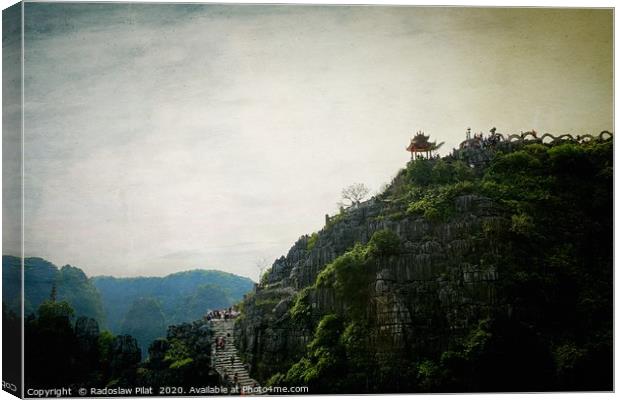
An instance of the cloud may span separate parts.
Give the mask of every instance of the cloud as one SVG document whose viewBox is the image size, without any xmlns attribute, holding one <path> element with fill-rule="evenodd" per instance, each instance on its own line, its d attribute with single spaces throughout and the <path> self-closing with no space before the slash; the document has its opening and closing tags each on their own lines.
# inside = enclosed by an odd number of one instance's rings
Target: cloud
<svg viewBox="0 0 620 400">
<path fill-rule="evenodd" d="M 591 132 L 611 128 L 611 11 L 519 9 L 150 4 L 95 4 L 26 3 L 26 11 L 26 253 L 81 266 L 91 275 L 161 275 L 190 266 L 215 267 L 257 278 L 255 259 L 283 255 L 299 236 L 321 228 L 325 214 L 334 212 L 342 187 L 362 181 L 375 190 L 393 177 L 409 158 L 404 148 L 413 130 L 424 129 L 449 150 L 459 143 L 467 126 L 479 131 L 494 126 L 505 133 L 528 129 L 556 132 Z"/>
</svg>

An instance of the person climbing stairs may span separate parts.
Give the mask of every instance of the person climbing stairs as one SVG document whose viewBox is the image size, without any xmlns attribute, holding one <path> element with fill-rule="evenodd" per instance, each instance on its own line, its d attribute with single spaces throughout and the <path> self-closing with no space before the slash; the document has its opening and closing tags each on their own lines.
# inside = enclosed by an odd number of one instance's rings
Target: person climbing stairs
<svg viewBox="0 0 620 400">
<path fill-rule="evenodd" d="M 234 330 L 234 319 L 214 319 L 210 321 L 213 331 L 214 340 L 212 344 L 212 363 L 213 367 L 220 375 L 224 379 L 225 383 L 233 387 L 238 386 L 240 392 L 243 387 L 255 387 L 259 386 L 258 382 L 250 377 L 248 369 L 239 357 L 235 346 L 233 330 Z"/>
</svg>

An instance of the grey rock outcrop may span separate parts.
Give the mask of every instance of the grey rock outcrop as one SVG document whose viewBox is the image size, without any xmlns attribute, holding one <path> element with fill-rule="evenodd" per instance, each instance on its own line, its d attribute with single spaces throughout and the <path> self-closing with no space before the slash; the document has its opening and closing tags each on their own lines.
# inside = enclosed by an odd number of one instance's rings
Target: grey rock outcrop
<svg viewBox="0 0 620 400">
<path fill-rule="evenodd" d="M 421 217 L 410 217 L 394 220 L 379 217 L 385 204 L 375 198 L 346 211 L 340 216 L 328 218 L 329 222 L 319 233 L 312 247 L 308 245 L 309 236 L 303 236 L 295 243 L 286 256 L 275 261 L 264 285 L 258 287 L 244 302 L 244 315 L 235 326 L 239 351 L 252 366 L 258 380 L 264 380 L 285 366 L 293 363 L 303 352 L 312 335 L 311 327 L 293 320 L 289 312 L 296 293 L 314 283 L 319 273 L 333 260 L 355 244 L 368 242 L 375 231 L 387 229 L 396 233 L 400 239 L 403 249 L 400 254 L 379 259 L 375 268 L 376 274 L 369 284 L 371 297 L 367 312 L 372 331 L 369 335 L 371 342 L 383 344 L 375 347 L 377 360 L 388 360 L 395 355 L 414 349 L 422 354 L 431 351 L 439 351 L 447 346 L 451 336 L 466 329 L 495 304 L 498 273 L 475 257 L 476 248 L 483 245 L 488 250 L 500 245 L 490 234 L 483 240 L 474 239 L 483 236 L 484 230 L 494 226 L 505 224 L 506 220 L 490 200 L 482 196 L 464 195 L 456 198 L 454 205 L 458 215 L 446 222 L 431 222 Z M 314 289 L 309 296 L 312 316 L 316 322 L 322 315 L 343 311 L 343 304 L 331 288 Z"/>
<path fill-rule="evenodd" d="M 95 319 L 86 317 L 79 317 L 76 321 L 74 328 L 80 352 L 84 354 L 93 354 L 97 352 L 98 341 L 100 332 L 98 323 Z"/>
<path fill-rule="evenodd" d="M 134 377 L 136 369 L 141 360 L 141 351 L 135 338 L 128 335 L 120 335 L 115 338 L 110 347 L 110 365 L 112 376 Z"/>
<path fill-rule="evenodd" d="M 397 234 L 402 245 L 401 254 L 379 258 L 374 268 L 376 272 L 368 284 L 370 296 L 366 312 L 371 328 L 368 338 L 377 360 L 389 361 L 400 354 L 414 350 L 420 354 L 439 351 L 446 348 L 452 336 L 464 331 L 491 307 L 496 307 L 496 284 L 500 277 L 494 268 L 486 266 L 482 260 L 476 258 L 476 247 L 483 245 L 476 238 L 495 226 L 506 224 L 506 220 L 496 206 L 487 198 L 474 195 L 464 195 L 456 198 L 453 205 L 458 215 L 445 222 L 432 222 L 420 216 L 409 216 L 393 220 L 381 217 L 385 202 L 375 198 L 349 209 L 339 216 L 327 218 L 327 224 L 309 246 L 309 236 L 303 236 L 295 243 L 286 256 L 275 261 L 264 285 L 260 285 L 244 300 L 244 315 L 237 323 L 235 332 L 240 353 L 251 364 L 257 378 L 262 381 L 296 361 L 303 352 L 312 336 L 312 327 L 291 318 L 290 311 L 296 293 L 314 284 L 319 273 L 331 262 L 357 243 L 367 243 L 375 232 L 387 229 Z M 309 295 L 310 313 L 315 323 L 325 314 L 344 312 L 342 301 L 330 288 L 313 289 Z M 490 234 L 484 241 L 485 250 L 491 251 L 500 245 Z"/>
</svg>

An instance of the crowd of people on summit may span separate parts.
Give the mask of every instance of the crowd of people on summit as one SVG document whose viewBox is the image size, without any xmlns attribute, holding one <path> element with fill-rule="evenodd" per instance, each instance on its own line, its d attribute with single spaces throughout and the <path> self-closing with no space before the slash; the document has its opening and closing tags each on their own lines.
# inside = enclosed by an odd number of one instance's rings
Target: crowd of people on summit
<svg viewBox="0 0 620 400">
<path fill-rule="evenodd" d="M 473 139 L 471 136 L 471 130 L 472 129 L 468 128 L 466 134 L 466 140 L 461 144 L 461 148 L 467 147 L 474 148 L 481 148 L 494 147 L 503 139 L 502 135 L 496 132 L 496 128 L 495 127 L 490 130 L 489 135 L 485 135 L 481 132 L 473 135 Z M 538 136 L 536 130 L 532 130 L 527 132 L 521 132 L 521 138 L 525 138 L 529 133 L 535 140 Z"/>
<path fill-rule="evenodd" d="M 232 307 L 227 308 L 229 309 L 220 310 L 216 310 L 210 311 L 205 315 L 205 319 L 208 321 L 214 320 L 218 320 L 225 319 L 223 320 L 233 319 L 237 317 L 240 313 L 232 308 Z"/>
<path fill-rule="evenodd" d="M 208 312 L 204 317 L 206 321 L 221 320 L 230 320 L 236 318 L 240 313 L 231 307 L 227 309 L 219 310 L 213 310 Z M 223 336 L 217 336 L 214 341 L 215 343 L 216 349 L 225 349 L 226 343 L 227 338 Z M 228 338 L 230 338 L 230 334 L 228 334 Z"/>
<path fill-rule="evenodd" d="M 489 134 L 485 135 L 481 132 L 473 135 L 473 139 L 471 136 L 471 130 L 468 128 L 466 135 L 466 140 L 461 144 L 461 148 L 466 147 L 480 148 L 493 147 L 501 140 L 501 136 L 496 133 L 496 128 L 492 128 Z M 536 136 L 536 132 L 532 131 L 535 138 Z"/>
</svg>

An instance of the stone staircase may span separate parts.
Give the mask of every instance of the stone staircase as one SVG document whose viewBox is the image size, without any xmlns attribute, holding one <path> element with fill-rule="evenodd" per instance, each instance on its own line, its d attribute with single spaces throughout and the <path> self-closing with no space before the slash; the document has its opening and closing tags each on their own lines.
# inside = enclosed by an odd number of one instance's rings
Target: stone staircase
<svg viewBox="0 0 620 400">
<path fill-rule="evenodd" d="M 250 377 L 249 371 L 238 356 L 234 341 L 234 336 L 233 332 L 234 326 L 234 320 L 215 319 L 210 322 L 213 333 L 214 340 L 212 344 L 212 361 L 214 369 L 220 374 L 225 383 L 233 387 L 235 386 L 234 377 L 237 373 L 237 385 L 240 391 L 244 386 L 247 387 L 259 386 L 259 383 Z M 226 341 L 225 347 L 222 350 L 217 348 L 215 340 L 219 336 L 224 337 Z"/>
</svg>

